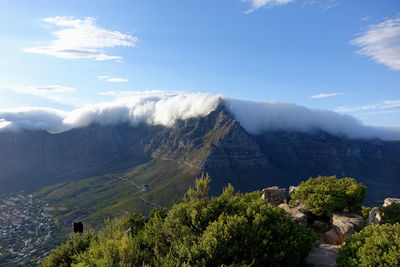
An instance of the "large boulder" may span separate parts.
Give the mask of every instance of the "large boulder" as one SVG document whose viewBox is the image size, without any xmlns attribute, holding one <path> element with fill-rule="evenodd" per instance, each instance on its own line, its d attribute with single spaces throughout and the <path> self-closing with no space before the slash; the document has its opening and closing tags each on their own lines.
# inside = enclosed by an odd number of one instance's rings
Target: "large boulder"
<svg viewBox="0 0 400 267">
<path fill-rule="evenodd" d="M 276 206 L 282 203 L 283 203 L 286 198 L 286 189 L 284 188 L 280 188 L 276 186 L 272 186 L 274 187 L 269 187 L 262 190 L 262 198 L 267 200 L 271 204 Z"/>
<path fill-rule="evenodd" d="M 332 245 L 326 244 L 320 244 L 319 246 L 315 248 L 309 253 L 307 259 L 306 257 L 306 262 L 308 266 L 319 267 L 333 267 L 337 266 L 336 261 L 338 253 L 338 248 Z"/>
<path fill-rule="evenodd" d="M 362 217 L 356 214 L 348 213 L 334 213 L 332 219 L 332 229 L 325 233 L 325 238 L 328 243 L 338 245 L 342 244 L 346 239 L 358 231 L 360 231 L 364 226 Z"/>
<path fill-rule="evenodd" d="M 289 198 L 290 198 L 294 192 L 298 189 L 299 186 L 291 186 L 290 185 L 288 194 Z"/>
<path fill-rule="evenodd" d="M 383 206 L 385 207 L 389 206 L 393 203 L 400 203 L 400 198 L 386 198 L 384 201 L 384 202 Z"/>
<path fill-rule="evenodd" d="M 288 213 L 291 215 L 294 221 L 302 224 L 305 226 L 309 225 L 308 224 L 308 212 L 304 205 L 301 204 L 297 206 L 294 206 L 286 204 L 280 204 L 278 207 L 282 208 Z"/>
<path fill-rule="evenodd" d="M 376 224 L 380 224 L 382 218 L 381 217 L 381 213 L 380 215 L 379 209 L 378 207 L 373 207 L 369 213 L 368 218 L 367 225 Z"/>
</svg>

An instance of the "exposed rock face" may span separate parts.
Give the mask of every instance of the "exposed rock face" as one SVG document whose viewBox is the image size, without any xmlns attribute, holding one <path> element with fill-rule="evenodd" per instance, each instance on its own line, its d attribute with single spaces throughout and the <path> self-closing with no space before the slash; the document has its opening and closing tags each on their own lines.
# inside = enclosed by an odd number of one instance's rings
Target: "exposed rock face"
<svg viewBox="0 0 400 267">
<path fill-rule="evenodd" d="M 383 206 L 385 207 L 389 206 L 393 203 L 400 203 L 400 198 L 386 198 L 384 201 L 384 202 Z"/>
<path fill-rule="evenodd" d="M 327 242 L 331 244 L 337 244 L 335 245 L 343 244 L 344 240 L 363 228 L 363 218 L 357 214 L 347 213 L 337 213 L 333 215 L 332 222 L 332 229 L 325 233 L 325 237 Z"/>
<path fill-rule="evenodd" d="M 262 190 L 262 198 L 267 200 L 271 204 L 276 206 L 282 203 L 283 203 L 286 198 L 286 189 L 284 188 L 280 188 L 276 186 L 272 186 L 274 187 L 269 187 Z"/>
<path fill-rule="evenodd" d="M 307 217 L 308 212 L 304 205 L 301 204 L 297 206 L 293 206 L 286 204 L 280 204 L 278 207 L 282 208 L 291 215 L 294 221 L 302 224 L 305 226 L 309 225 L 308 224 L 308 215 Z"/>
<path fill-rule="evenodd" d="M 378 207 L 373 207 L 375 208 L 372 208 L 369 214 L 368 218 L 367 225 L 376 224 L 380 224 L 381 220 L 381 216 Z"/>
<path fill-rule="evenodd" d="M 309 266 L 318 267 L 333 267 L 337 266 L 336 261 L 338 253 L 338 248 L 334 246 L 327 244 L 320 244 L 318 247 L 313 249 L 309 254 L 306 260 L 306 261 Z"/>
</svg>

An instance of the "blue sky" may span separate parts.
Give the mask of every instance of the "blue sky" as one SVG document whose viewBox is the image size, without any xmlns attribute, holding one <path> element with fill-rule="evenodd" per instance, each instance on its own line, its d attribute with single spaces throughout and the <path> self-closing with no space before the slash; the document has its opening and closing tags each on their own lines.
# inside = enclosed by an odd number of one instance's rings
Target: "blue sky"
<svg viewBox="0 0 400 267">
<path fill-rule="evenodd" d="M 400 126 L 400 2 L 396 0 L 247 0 L 188 1 L 166 0 L 124 1 L 112 0 L 50 0 L 1 0 L 0 5 L 0 59 L 0 109 L 33 106 L 49 107 L 67 110 L 89 104 L 113 100 L 119 91 L 134 91 L 157 90 L 195 92 L 207 92 L 225 95 L 234 98 L 261 101 L 268 100 L 293 103 L 311 108 L 326 109 L 353 115 L 366 124 L 378 126 Z"/>
</svg>

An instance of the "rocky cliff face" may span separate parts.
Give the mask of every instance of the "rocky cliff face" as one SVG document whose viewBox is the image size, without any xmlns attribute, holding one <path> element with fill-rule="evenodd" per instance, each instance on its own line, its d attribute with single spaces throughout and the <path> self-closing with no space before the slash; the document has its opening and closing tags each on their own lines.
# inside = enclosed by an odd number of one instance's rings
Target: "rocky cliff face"
<svg viewBox="0 0 400 267">
<path fill-rule="evenodd" d="M 400 188 L 397 186 L 400 178 L 400 142 L 390 142 L 378 140 L 354 140 L 317 131 L 313 133 L 283 132 L 270 132 L 255 136 L 247 133 L 226 109 L 221 105 L 207 116 L 179 121 L 172 127 L 140 125 L 132 126 L 125 124 L 114 126 L 104 126 L 94 125 L 84 128 L 79 128 L 53 135 L 43 131 L 12 133 L 0 132 L 0 191 L 21 190 L 36 190 L 43 186 L 67 180 L 74 180 L 95 175 L 132 168 L 153 159 L 170 160 L 208 172 L 213 179 L 211 192 L 220 193 L 220 188 L 231 182 L 240 191 L 256 190 L 271 185 L 290 186 L 312 176 L 323 175 L 351 176 L 365 183 L 370 189 L 368 199 L 374 201 L 389 195 L 400 196 Z"/>
</svg>

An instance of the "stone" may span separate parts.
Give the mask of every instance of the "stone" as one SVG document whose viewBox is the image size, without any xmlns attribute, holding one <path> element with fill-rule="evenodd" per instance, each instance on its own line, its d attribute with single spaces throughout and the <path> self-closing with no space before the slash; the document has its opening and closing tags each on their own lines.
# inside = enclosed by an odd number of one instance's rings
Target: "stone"
<svg viewBox="0 0 400 267">
<path fill-rule="evenodd" d="M 380 224 L 381 220 L 381 216 L 378 207 L 373 207 L 375 208 L 372 208 L 368 216 L 368 218 L 367 225 L 376 224 Z"/>
<path fill-rule="evenodd" d="M 358 231 L 360 231 L 364 226 L 362 217 L 356 214 L 350 213 L 334 213 L 332 220 L 332 229 L 325 234 L 328 243 L 333 244 L 339 244 L 343 243 L 346 239 Z M 338 236 L 336 238 L 334 231 Z"/>
<path fill-rule="evenodd" d="M 317 232 L 324 233 L 330 230 L 330 223 L 328 222 L 323 221 L 319 220 L 317 220 L 312 223 L 312 228 Z"/>
<path fill-rule="evenodd" d="M 284 188 L 280 188 L 276 186 L 272 186 L 274 187 L 269 187 L 262 190 L 262 198 L 267 200 L 271 204 L 276 206 L 282 203 L 283 203 L 286 198 L 286 189 Z"/>
<path fill-rule="evenodd" d="M 384 202 L 383 206 L 385 207 L 389 206 L 393 203 L 400 203 L 400 198 L 386 198 L 384 201 Z"/>
<path fill-rule="evenodd" d="M 286 204 L 280 204 L 278 207 L 282 208 L 288 213 L 291 215 L 294 221 L 306 226 L 308 225 L 308 220 L 307 211 L 306 211 L 304 206 L 302 205 L 297 206 L 293 206 Z"/>
<path fill-rule="evenodd" d="M 329 244 L 320 244 L 320 245 L 312 250 L 311 250 L 306 259 L 306 263 L 310 266 L 317 267 L 333 267 L 337 266 L 336 261 L 338 253 L 338 248 Z"/>
<path fill-rule="evenodd" d="M 333 228 L 325 233 L 325 240 L 328 244 L 339 245 L 343 243 L 344 241 L 342 237 L 337 230 L 338 229 Z"/>
</svg>

